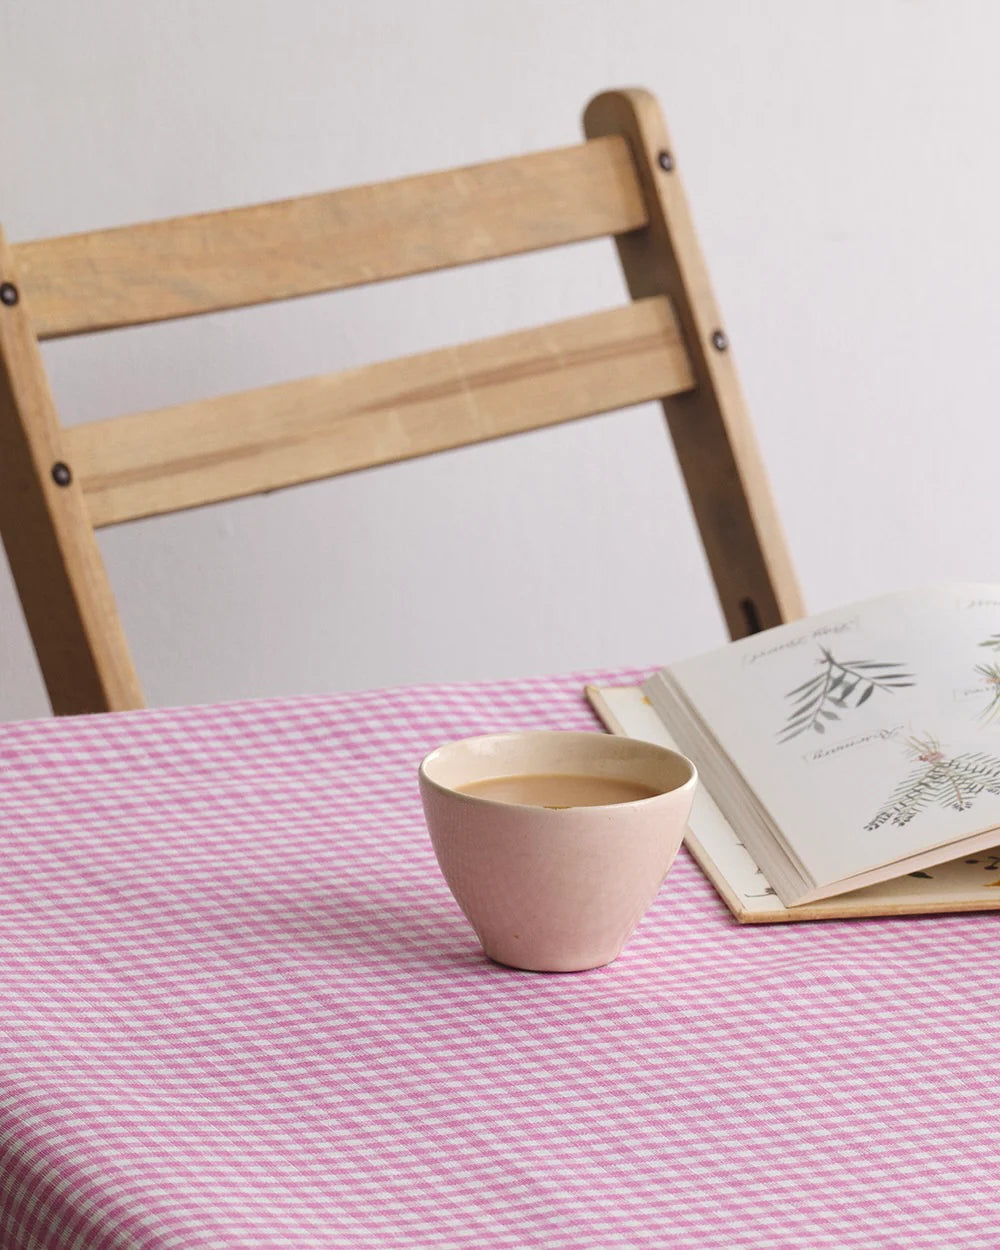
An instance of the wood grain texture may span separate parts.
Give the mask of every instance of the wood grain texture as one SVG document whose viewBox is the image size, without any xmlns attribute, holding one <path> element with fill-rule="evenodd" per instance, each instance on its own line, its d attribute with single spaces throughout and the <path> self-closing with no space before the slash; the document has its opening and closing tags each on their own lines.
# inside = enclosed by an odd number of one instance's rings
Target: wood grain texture
<svg viewBox="0 0 1000 1250">
<path fill-rule="evenodd" d="M 666 401 L 664 408 L 729 631 L 734 639 L 803 615 L 802 601 L 755 438 L 739 386 L 731 348 L 717 349 L 712 336 L 726 329 L 716 305 L 677 169 L 677 159 L 655 97 L 641 89 L 605 92 L 591 101 L 584 114 L 584 129 L 589 138 L 622 134 L 631 143 L 647 208 L 648 226 L 615 239 L 632 298 L 668 294 L 678 315 L 695 377 L 695 389 Z"/>
<path fill-rule="evenodd" d="M 655 100 L 644 91 L 608 92 L 592 101 L 585 116 L 586 144 L 455 170 L 257 206 L 22 244 L 0 254 L 0 273 L 21 290 L 20 301 L 0 309 L 0 524 L 53 705 L 60 712 L 141 706 L 141 697 L 92 528 L 210 503 L 508 435 L 654 399 L 662 399 L 729 629 L 735 636 L 800 614 L 798 593 L 729 352 L 712 347 L 712 334 L 721 326 L 675 168 L 656 163 L 670 145 Z M 608 235 L 615 236 L 634 303 L 626 307 L 397 361 L 60 430 L 38 350 L 38 339 L 159 321 L 338 289 Z M 73 481 L 60 488 L 50 474 L 56 461 L 68 463 Z"/>
<path fill-rule="evenodd" d="M 0 231 L 0 281 L 10 284 L 21 297 L 14 305 L 0 304 L 0 531 L 54 712 L 61 713 L 90 712 L 142 706 L 142 697 L 78 480 L 61 487 L 52 478 L 52 466 L 67 459 L 48 383 L 11 254 Z"/>
<path fill-rule="evenodd" d="M 242 393 L 77 426 L 64 432 L 66 453 L 83 488 L 93 525 L 100 526 L 241 496 L 488 440 L 651 400 L 691 386 L 692 377 L 669 300 L 659 296 L 627 306 L 479 342 Z"/>
<path fill-rule="evenodd" d="M 261 205 L 23 243 L 15 247 L 15 261 L 31 305 L 36 335 L 42 340 L 109 328 L 147 323 L 344 288 L 633 230 L 646 224 L 646 211 L 626 142 L 618 136 L 592 142 L 454 170 Z"/>
</svg>

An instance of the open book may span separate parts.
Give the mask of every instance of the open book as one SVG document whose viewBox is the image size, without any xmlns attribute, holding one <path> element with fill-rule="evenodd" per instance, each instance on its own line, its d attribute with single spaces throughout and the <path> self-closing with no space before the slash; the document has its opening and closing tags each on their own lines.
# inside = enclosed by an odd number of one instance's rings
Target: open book
<svg viewBox="0 0 1000 1250">
<path fill-rule="evenodd" d="M 704 800 L 691 814 L 692 843 L 705 833 L 715 850 L 699 858 L 738 916 L 750 883 L 780 916 L 740 916 L 745 919 L 1000 907 L 1000 859 L 989 853 L 1000 841 L 1000 585 L 956 585 L 894 594 L 770 630 L 659 671 L 637 692 L 596 691 L 591 698 L 611 728 L 675 744 L 695 761 L 701 777 Z"/>
</svg>

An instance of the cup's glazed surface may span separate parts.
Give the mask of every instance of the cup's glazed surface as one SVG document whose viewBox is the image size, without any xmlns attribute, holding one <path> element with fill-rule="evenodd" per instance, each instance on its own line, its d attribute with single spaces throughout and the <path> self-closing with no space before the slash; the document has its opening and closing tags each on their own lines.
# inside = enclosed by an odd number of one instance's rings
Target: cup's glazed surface
<svg viewBox="0 0 1000 1250">
<path fill-rule="evenodd" d="M 467 739 L 438 748 L 423 760 L 418 778 L 432 844 L 445 879 L 489 957 L 502 964 L 533 971 L 578 971 L 608 964 L 618 956 L 654 898 L 679 848 L 698 781 L 694 766 L 683 755 L 646 742 L 596 733 L 526 732 Z M 556 808 L 507 803 L 463 793 L 460 788 L 485 778 L 546 774 L 609 777 L 654 789 L 652 797 L 604 805 Z"/>
</svg>

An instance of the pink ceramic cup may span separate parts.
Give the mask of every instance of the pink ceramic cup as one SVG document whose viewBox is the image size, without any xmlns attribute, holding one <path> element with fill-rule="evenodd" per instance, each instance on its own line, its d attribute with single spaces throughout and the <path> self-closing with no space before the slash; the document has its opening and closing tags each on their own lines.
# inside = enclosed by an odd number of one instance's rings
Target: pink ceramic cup
<svg viewBox="0 0 1000 1250">
<path fill-rule="evenodd" d="M 618 956 L 656 895 L 680 845 L 698 781 L 695 767 L 685 756 L 647 742 L 597 733 L 527 732 L 471 738 L 438 748 L 423 760 L 418 778 L 431 840 L 444 877 L 487 954 L 493 960 L 522 970 L 576 972 L 608 964 Z M 486 778 L 549 773 L 608 777 L 647 785 L 658 791 L 652 797 L 601 806 L 554 808 L 515 804 L 459 793 L 457 788 Z"/>
</svg>

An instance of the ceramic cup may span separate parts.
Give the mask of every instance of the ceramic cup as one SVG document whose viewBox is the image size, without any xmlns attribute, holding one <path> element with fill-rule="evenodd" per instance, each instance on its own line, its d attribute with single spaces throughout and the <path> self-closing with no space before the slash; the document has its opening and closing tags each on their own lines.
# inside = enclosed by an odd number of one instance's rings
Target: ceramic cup
<svg viewBox="0 0 1000 1250">
<path fill-rule="evenodd" d="M 606 965 L 618 956 L 654 898 L 679 848 L 697 785 L 696 769 L 685 756 L 650 743 L 598 733 L 526 732 L 470 738 L 431 751 L 420 766 L 419 783 L 431 840 L 443 875 L 489 958 L 511 967 L 536 971 L 578 971 Z M 524 774 L 583 774 L 639 783 L 657 791 L 652 797 L 606 805 L 557 808 L 522 805 L 460 793 L 458 788 L 483 779 Z"/>
</svg>

